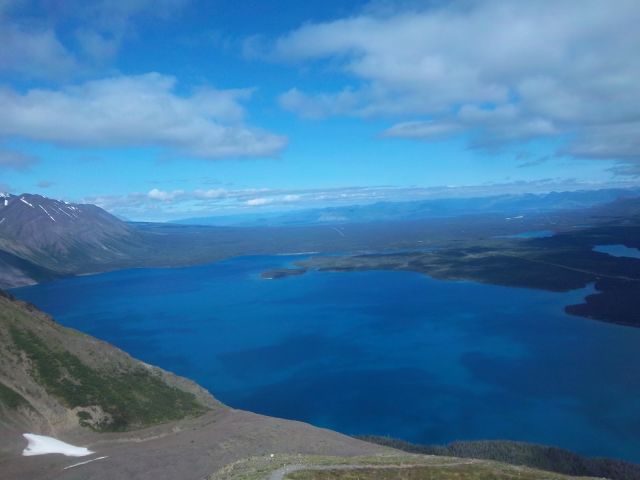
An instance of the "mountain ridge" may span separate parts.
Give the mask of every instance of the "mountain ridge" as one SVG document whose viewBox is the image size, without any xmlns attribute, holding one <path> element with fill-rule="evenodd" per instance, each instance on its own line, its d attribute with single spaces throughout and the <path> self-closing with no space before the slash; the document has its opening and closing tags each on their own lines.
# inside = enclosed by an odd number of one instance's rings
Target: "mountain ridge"
<svg viewBox="0 0 640 480">
<path fill-rule="evenodd" d="M 0 287 L 17 286 L 52 277 L 78 273 L 87 273 L 102 264 L 123 258 L 123 251 L 128 245 L 141 243 L 139 237 L 134 229 L 99 207 L 89 204 L 74 204 L 32 194 L 11 195 L 3 193 L 0 199 L 0 252 L 5 252 L 0 258 L 0 264 L 7 268 L 22 270 L 23 274 L 18 280 L 10 281 L 6 272 L 0 275 Z"/>
<path fill-rule="evenodd" d="M 380 201 L 368 204 L 359 204 L 320 208 L 301 209 L 289 212 L 277 212 L 220 216 L 210 216 L 190 217 L 171 221 L 170 223 L 190 225 L 251 226 L 317 225 L 373 222 L 378 221 L 418 220 L 475 214 L 492 214 L 517 215 L 529 213 L 533 211 L 552 211 L 566 209 L 586 208 L 623 198 L 640 196 L 640 188 L 612 188 L 610 189 L 566 191 L 556 191 L 535 194 L 531 193 L 440 198 L 398 201 Z"/>
</svg>

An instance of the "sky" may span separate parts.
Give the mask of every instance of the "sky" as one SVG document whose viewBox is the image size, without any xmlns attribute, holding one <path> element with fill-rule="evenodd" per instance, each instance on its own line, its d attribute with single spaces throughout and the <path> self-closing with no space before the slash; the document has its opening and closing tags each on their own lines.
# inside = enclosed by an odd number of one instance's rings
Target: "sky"
<svg viewBox="0 0 640 480">
<path fill-rule="evenodd" d="M 126 219 L 159 221 L 203 215 L 220 215 L 447 196 L 480 195 L 639 185 L 640 173 L 640 3 L 636 0 L 510 0 L 389 0 L 357 1 L 241 0 L 0 0 L 0 191 L 37 193 L 70 201 L 95 203 Z"/>
</svg>

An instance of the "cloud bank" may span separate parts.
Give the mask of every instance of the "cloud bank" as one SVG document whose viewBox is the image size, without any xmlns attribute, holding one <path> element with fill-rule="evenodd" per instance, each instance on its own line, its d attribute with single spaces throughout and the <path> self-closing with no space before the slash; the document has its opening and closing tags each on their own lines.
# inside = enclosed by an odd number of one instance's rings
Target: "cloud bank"
<svg viewBox="0 0 640 480">
<path fill-rule="evenodd" d="M 0 88 L 0 138 L 16 138 L 48 143 L 68 147 L 126 147 L 159 146 L 177 154 L 208 159 L 275 155 L 286 146 L 286 138 L 243 124 L 244 111 L 242 103 L 250 98 L 252 91 L 247 89 L 218 90 L 211 88 L 200 88 L 188 95 L 176 94 L 176 81 L 174 77 L 153 73 L 143 75 L 111 77 L 66 87 L 60 90 L 34 89 L 22 93 L 10 88 Z"/>
<path fill-rule="evenodd" d="M 136 35 L 135 22 L 141 18 L 160 20 L 168 19 L 187 5 L 187 0 L 137 0 L 119 1 L 99 0 L 95 1 L 77 0 L 66 0 L 62 2 L 53 2 L 49 0 L 0 0 L 0 71 L 29 78 L 58 79 L 69 77 L 81 70 L 90 70 L 101 66 L 116 56 L 126 37 Z"/>
<path fill-rule="evenodd" d="M 3 147 L 0 144 L 0 168 L 10 169 L 19 171 L 28 169 L 32 165 L 37 162 L 38 159 L 34 156 L 12 149 Z"/>
<path fill-rule="evenodd" d="M 278 61 L 320 65 L 321 70 L 338 68 L 346 77 L 344 88 L 337 91 L 303 91 L 295 87 L 280 96 L 280 106 L 306 117 L 321 117 L 335 115 L 400 118 L 399 122 L 384 132 L 385 136 L 428 140 L 462 132 L 469 132 L 474 146 L 491 147 L 543 138 L 562 138 L 566 143 L 560 153 L 582 158 L 609 159 L 631 162 L 640 159 L 640 56 L 636 51 L 640 41 L 640 4 L 635 0 L 604 1 L 600 0 L 541 0 L 534 2 L 495 0 L 471 1 L 445 2 L 432 8 L 415 7 L 415 2 L 383 9 L 384 16 L 374 8 L 352 17 L 323 23 L 307 24 L 279 38 L 262 54 Z"/>
<path fill-rule="evenodd" d="M 505 194 L 540 193 L 555 191 L 588 190 L 603 188 L 625 188 L 637 186 L 635 182 L 624 180 L 603 183 L 583 182 L 572 179 L 550 179 L 491 183 L 479 185 L 457 185 L 429 187 L 410 186 L 402 187 L 384 185 L 372 186 L 350 186 L 330 188 L 289 189 L 261 188 L 228 189 L 224 188 L 185 190 L 166 190 L 156 187 L 145 193 L 132 193 L 125 195 L 107 195 L 87 197 L 81 201 L 95 204 L 122 217 L 137 220 L 161 221 L 191 217 L 273 211 L 284 211 L 307 208 L 321 208 L 329 206 L 367 204 L 384 201 L 400 201 L 445 198 L 479 197 Z"/>
</svg>

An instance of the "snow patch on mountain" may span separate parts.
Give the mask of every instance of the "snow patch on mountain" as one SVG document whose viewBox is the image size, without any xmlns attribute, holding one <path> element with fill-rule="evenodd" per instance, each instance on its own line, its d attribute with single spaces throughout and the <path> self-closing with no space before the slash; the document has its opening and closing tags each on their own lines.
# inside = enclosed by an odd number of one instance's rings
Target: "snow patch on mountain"
<svg viewBox="0 0 640 480">
<path fill-rule="evenodd" d="M 46 210 L 46 208 L 41 205 L 38 205 L 49 217 L 54 223 L 56 221 L 54 217 Z"/>
<path fill-rule="evenodd" d="M 21 197 L 20 200 L 21 201 L 32 208 L 36 208 L 34 206 L 23 197 Z"/>
</svg>

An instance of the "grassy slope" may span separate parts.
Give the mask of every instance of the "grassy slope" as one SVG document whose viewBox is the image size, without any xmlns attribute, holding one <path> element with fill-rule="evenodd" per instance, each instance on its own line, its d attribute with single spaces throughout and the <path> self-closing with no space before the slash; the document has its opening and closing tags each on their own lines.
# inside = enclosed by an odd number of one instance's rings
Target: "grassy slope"
<svg viewBox="0 0 640 480">
<path fill-rule="evenodd" d="M 0 405 L 4 408 L 15 410 L 29 405 L 27 401 L 19 394 L 12 389 L 0 382 Z"/>
<path fill-rule="evenodd" d="M 91 413 L 84 411 L 79 411 L 80 424 L 104 431 L 125 430 L 204 413 L 206 408 L 198 402 L 193 394 L 170 386 L 144 368 L 127 371 L 99 371 L 87 366 L 76 356 L 66 351 L 51 349 L 31 330 L 10 325 L 10 333 L 15 347 L 24 353 L 31 363 L 30 367 L 31 371 L 45 390 L 69 408 L 98 406 L 105 414 L 98 422 L 93 423 Z"/>
<path fill-rule="evenodd" d="M 413 455 L 391 452 L 372 456 L 347 457 L 312 456 L 304 455 L 277 455 L 273 457 L 252 457 L 227 466 L 209 477 L 209 480 L 294 480 L 371 480 L 376 479 L 419 480 L 453 479 L 460 480 L 505 480 L 519 478 L 523 480 L 543 479 L 550 480 L 564 480 L 590 477 L 570 477 L 556 473 L 484 460 L 462 459 L 450 457 L 438 457 L 427 455 Z"/>
<path fill-rule="evenodd" d="M 115 348 L 72 330 L 59 326 L 45 315 L 24 304 L 2 296 L 0 302 L 0 399 L 5 412 L 9 409 L 18 410 L 28 405 L 47 418 L 54 418 L 53 423 L 64 422 L 70 410 L 80 425 L 99 431 L 120 431 L 139 428 L 163 422 L 202 414 L 216 404 L 215 400 L 193 384 L 137 361 Z"/>
<path fill-rule="evenodd" d="M 613 459 L 587 457 L 559 448 L 522 442 L 498 440 L 456 442 L 446 445 L 418 445 L 400 440 L 385 437 L 367 436 L 362 436 L 357 438 L 410 453 L 463 458 L 472 458 L 490 460 L 516 465 L 523 465 L 528 467 L 570 475 L 579 475 L 609 478 L 619 480 L 634 480 L 640 478 L 640 465 Z"/>
<path fill-rule="evenodd" d="M 343 470 L 311 470 L 292 472 L 284 478 L 294 480 L 366 480 L 370 479 L 383 480 L 430 480 L 434 479 L 443 480 L 509 480 L 516 478 L 523 480 L 536 480 L 543 478 L 549 480 L 562 478 L 564 476 L 527 469 L 510 469 L 502 467 L 481 465 L 462 465 L 447 467 L 432 467 L 418 466 L 394 468 L 375 468 L 367 467 Z"/>
</svg>

